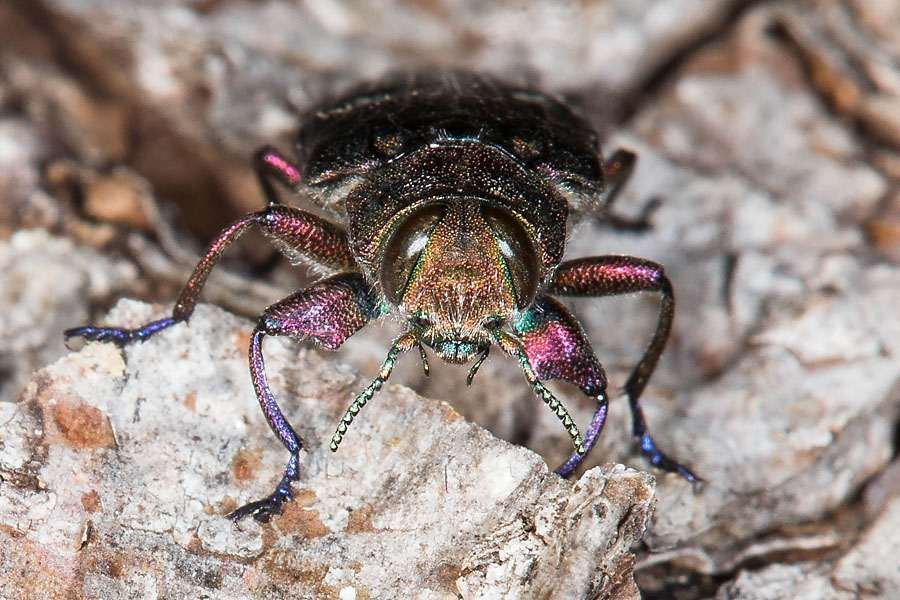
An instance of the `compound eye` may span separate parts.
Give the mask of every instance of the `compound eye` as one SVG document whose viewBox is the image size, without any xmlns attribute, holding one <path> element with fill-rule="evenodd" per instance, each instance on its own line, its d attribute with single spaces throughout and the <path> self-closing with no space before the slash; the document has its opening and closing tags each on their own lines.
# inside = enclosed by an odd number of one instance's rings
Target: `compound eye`
<svg viewBox="0 0 900 600">
<path fill-rule="evenodd" d="M 410 277 L 435 227 L 444 214 L 445 208 L 444 204 L 431 203 L 410 212 L 396 228 L 385 246 L 382 265 L 381 280 L 383 290 L 388 300 L 395 305 L 400 303 L 409 282 Z"/>
<path fill-rule="evenodd" d="M 504 210 L 491 206 L 484 206 L 483 214 L 497 237 L 499 247 L 506 264 L 516 298 L 517 307 L 522 310 L 531 302 L 536 293 L 539 281 L 539 256 L 532 240 L 522 222 L 510 213 Z"/>
</svg>

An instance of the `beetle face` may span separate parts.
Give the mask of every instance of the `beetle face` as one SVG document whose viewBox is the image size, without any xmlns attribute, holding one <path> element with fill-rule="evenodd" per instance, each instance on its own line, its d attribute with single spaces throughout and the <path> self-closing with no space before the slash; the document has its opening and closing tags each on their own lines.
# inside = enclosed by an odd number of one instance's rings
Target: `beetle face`
<svg viewBox="0 0 900 600">
<path fill-rule="evenodd" d="M 511 318 L 533 300 L 539 283 L 539 261 L 533 237 L 524 222 L 511 213 L 481 198 L 453 198 L 429 200 L 405 213 L 384 246 L 381 279 L 384 294 L 411 322 L 420 340 L 433 348 L 444 361 L 463 364 L 491 344 L 486 324 L 494 326 Z"/>
</svg>

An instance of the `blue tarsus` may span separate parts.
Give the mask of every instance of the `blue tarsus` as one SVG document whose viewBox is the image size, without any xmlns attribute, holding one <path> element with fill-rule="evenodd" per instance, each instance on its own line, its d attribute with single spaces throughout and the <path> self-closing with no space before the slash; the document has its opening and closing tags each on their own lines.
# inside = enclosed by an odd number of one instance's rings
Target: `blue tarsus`
<svg viewBox="0 0 900 600">
<path fill-rule="evenodd" d="M 84 327 L 69 329 L 64 332 L 65 338 L 80 337 L 90 341 L 112 342 L 120 346 L 137 341 L 144 341 L 159 331 L 179 322 L 175 318 L 169 317 L 146 324 L 142 327 L 134 329 L 91 327 Z"/>
<path fill-rule="evenodd" d="M 680 463 L 670 458 L 659 449 L 647 430 L 646 420 L 639 401 L 635 400 L 635 395 L 629 393 L 629 402 L 632 413 L 632 434 L 639 439 L 642 454 L 655 466 L 663 470 L 678 474 L 688 481 L 694 483 L 702 480 Z"/>
<path fill-rule="evenodd" d="M 652 438 L 649 434 L 644 433 L 640 438 L 641 451 L 649 460 L 653 465 L 666 471 L 677 473 L 689 482 L 693 483 L 698 481 L 698 477 L 684 466 L 668 457 L 659 450 Z"/>
<path fill-rule="evenodd" d="M 264 523 L 268 522 L 271 516 L 282 512 L 283 503 L 292 500 L 291 484 L 299 478 L 298 471 L 298 465 L 299 457 L 297 452 L 292 452 L 285 474 L 273 493 L 269 497 L 246 504 L 229 514 L 228 518 L 235 522 L 250 514 L 257 522 Z"/>
</svg>

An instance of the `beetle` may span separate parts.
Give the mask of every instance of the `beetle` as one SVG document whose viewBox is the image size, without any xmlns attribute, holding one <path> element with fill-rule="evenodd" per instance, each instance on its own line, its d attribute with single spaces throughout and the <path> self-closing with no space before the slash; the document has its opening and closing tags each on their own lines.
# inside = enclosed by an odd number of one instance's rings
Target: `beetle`
<svg viewBox="0 0 900 600">
<path fill-rule="evenodd" d="M 238 508 L 228 516 L 236 521 L 250 514 L 261 523 L 279 513 L 299 475 L 299 455 L 304 444 L 278 406 L 267 381 L 262 349 L 265 336 L 294 336 L 334 350 L 363 326 L 389 313 L 398 314 L 406 330 L 394 340 L 375 379 L 354 399 L 340 422 L 329 446 L 335 452 L 358 412 L 387 381 L 398 356 L 417 348 L 427 373 L 426 346 L 447 363 L 471 363 L 468 384 L 494 345 L 515 359 L 535 394 L 553 410 L 570 436 L 575 450 L 555 472 L 569 477 L 583 461 L 602 430 L 608 411 L 607 377 L 577 319 L 553 296 L 604 296 L 652 290 L 662 296 L 658 322 L 651 341 L 623 387 L 631 407 L 633 434 L 652 464 L 696 482 L 696 475 L 661 451 L 649 433 L 639 399 L 663 351 L 672 326 L 675 302 L 672 286 L 661 265 L 645 259 L 615 254 L 562 261 L 568 227 L 587 214 L 606 211 L 632 172 L 636 155 L 619 149 L 606 161 L 600 157 L 598 138 L 586 121 L 560 100 L 531 89 L 510 85 L 469 72 L 411 74 L 363 87 L 306 114 L 298 134 L 295 163 L 270 146 L 256 152 L 254 166 L 268 206 L 234 221 L 210 244 L 177 299 L 171 316 L 134 329 L 90 326 L 67 330 L 64 336 L 126 344 L 145 340 L 162 330 L 189 319 L 211 269 L 229 244 L 251 227 L 260 227 L 289 258 L 319 266 L 331 274 L 267 308 L 252 331 L 249 354 L 251 380 L 266 420 L 291 455 L 283 476 L 271 495 Z M 552 379 L 568 380 L 596 402 L 593 419 L 583 436 L 566 409 L 543 382 Z M 281 203 L 275 186 L 278 182 L 320 207 L 322 216 Z"/>
</svg>

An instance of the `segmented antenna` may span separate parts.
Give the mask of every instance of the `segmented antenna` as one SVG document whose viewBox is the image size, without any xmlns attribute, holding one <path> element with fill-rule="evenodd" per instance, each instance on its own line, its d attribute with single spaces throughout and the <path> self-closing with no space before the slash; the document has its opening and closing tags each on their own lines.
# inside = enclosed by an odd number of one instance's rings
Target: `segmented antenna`
<svg viewBox="0 0 900 600">
<path fill-rule="evenodd" d="M 417 345 L 422 363 L 424 375 L 427 377 L 430 375 L 430 369 L 426 353 L 424 348 L 421 343 L 417 341 L 416 344 Z"/>
<path fill-rule="evenodd" d="M 330 443 L 331 452 L 336 452 L 349 426 L 360 411 L 389 378 L 396 360 L 399 355 L 406 352 L 418 344 L 417 338 L 414 333 L 408 332 L 395 341 L 388 352 L 387 356 L 376 377 L 355 399 L 350 405 L 340 421 Z"/>
<path fill-rule="evenodd" d="M 528 381 L 532 386 L 535 394 L 553 411 L 566 430 L 573 443 L 576 452 L 583 456 L 586 452 L 584 441 L 574 421 L 565 407 L 541 381 L 528 361 L 525 350 L 520 340 L 497 328 L 488 331 L 503 351 L 517 358 L 520 366 Z"/>
</svg>

